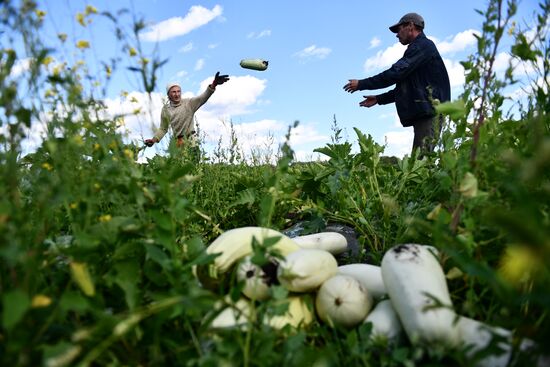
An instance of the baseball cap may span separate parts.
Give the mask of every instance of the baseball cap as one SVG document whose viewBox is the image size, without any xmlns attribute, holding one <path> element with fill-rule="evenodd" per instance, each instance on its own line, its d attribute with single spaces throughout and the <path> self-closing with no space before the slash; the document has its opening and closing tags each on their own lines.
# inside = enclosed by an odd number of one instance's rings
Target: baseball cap
<svg viewBox="0 0 550 367">
<path fill-rule="evenodd" d="M 416 25 L 422 28 L 423 30 L 425 23 L 423 17 L 416 13 L 406 13 L 396 24 L 389 27 L 390 31 L 394 33 L 397 33 L 401 24 L 403 24 L 411 22 Z"/>
<path fill-rule="evenodd" d="M 168 94 L 171 88 L 176 86 L 181 88 L 182 87 L 178 84 L 180 83 L 172 82 L 170 83 L 168 83 L 166 87 L 166 93 Z"/>
</svg>

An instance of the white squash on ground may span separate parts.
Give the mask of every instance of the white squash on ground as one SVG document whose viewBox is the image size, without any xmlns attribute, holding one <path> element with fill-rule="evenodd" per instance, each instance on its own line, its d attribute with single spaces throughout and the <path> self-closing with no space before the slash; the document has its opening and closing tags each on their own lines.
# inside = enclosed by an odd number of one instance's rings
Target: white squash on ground
<svg viewBox="0 0 550 367">
<path fill-rule="evenodd" d="M 336 232 L 321 232 L 321 233 L 299 236 L 291 238 L 302 248 L 308 248 L 319 249 L 327 251 L 335 255 L 341 254 L 347 250 L 348 245 L 346 237 L 340 233 Z"/>
<path fill-rule="evenodd" d="M 432 342 L 449 346 L 456 346 L 459 341 L 459 334 L 454 323 L 456 315 L 453 309 L 444 273 L 435 254 L 436 250 L 432 247 L 415 244 L 405 244 L 393 247 L 384 255 L 381 266 L 383 280 L 393 306 L 411 342 Z"/>
<path fill-rule="evenodd" d="M 503 367 L 508 366 L 512 355 L 512 349 L 513 337 L 512 332 L 503 328 L 490 326 L 473 319 L 461 316 L 456 324 L 460 337 L 460 345 L 469 347 L 466 354 L 470 358 L 475 354 L 488 346 L 494 336 L 504 339 L 498 342 L 498 347 L 502 350 L 502 354 L 498 355 L 488 355 L 476 362 L 475 367 Z M 518 348 L 525 351 L 530 348 L 534 347 L 534 342 L 531 340 L 524 339 Z M 541 367 L 550 365 L 550 361 L 546 358 L 540 358 L 533 366 Z"/>
<path fill-rule="evenodd" d="M 361 323 L 365 318 L 371 309 L 373 304 L 372 298 L 356 279 L 350 276 L 338 274 L 325 281 L 319 289 L 316 296 L 316 310 L 320 319 L 333 327 L 353 327 Z"/>
<path fill-rule="evenodd" d="M 392 305 L 390 299 L 379 301 L 363 322 L 372 324 L 371 340 L 385 340 L 391 343 L 397 343 L 402 335 L 403 329 L 399 318 Z"/>
<path fill-rule="evenodd" d="M 234 303 L 229 300 L 229 297 L 226 297 L 228 301 L 223 303 L 219 302 L 214 307 L 219 314 L 211 321 L 210 328 L 215 329 L 219 329 L 236 328 L 245 329 L 247 325 L 251 322 L 252 312 L 250 301 L 243 298 Z M 221 312 L 218 310 L 222 309 Z"/>
<path fill-rule="evenodd" d="M 276 329 L 281 329 L 288 325 L 290 325 L 293 329 L 297 329 L 306 327 L 312 323 L 314 319 L 314 315 L 312 311 L 312 304 L 310 305 L 311 301 L 307 295 L 291 295 L 284 300 L 284 302 L 288 302 L 288 310 L 282 315 L 277 315 L 267 318 L 267 324 Z"/>
<path fill-rule="evenodd" d="M 248 255 L 252 255 L 253 249 L 252 244 L 254 239 L 262 246 L 266 240 L 276 240 L 275 244 L 270 248 L 280 253 L 278 254 L 285 256 L 294 251 L 301 249 L 294 241 L 287 236 L 273 229 L 261 227 L 242 227 L 225 231 L 212 242 L 206 249 L 207 254 L 220 254 L 214 260 L 213 266 L 209 270 L 210 276 L 215 278 L 221 273 L 225 273 L 239 260 Z"/>
<path fill-rule="evenodd" d="M 337 273 L 338 267 L 337 261 L 332 254 L 325 250 L 311 249 L 300 249 L 287 255 L 279 264 L 277 272 L 277 277 L 281 285 L 293 292 L 310 292 L 315 290 L 320 287 L 323 282 Z"/>
<path fill-rule="evenodd" d="M 375 300 L 381 299 L 387 295 L 387 291 L 382 278 L 381 268 L 375 265 L 359 263 L 343 265 L 338 267 L 338 273 L 351 276 L 358 280 L 363 287 L 370 293 Z"/>
<path fill-rule="evenodd" d="M 237 280 L 244 282 L 242 293 L 251 300 L 267 300 L 270 296 L 270 286 L 271 282 L 268 276 L 261 267 L 253 263 L 250 256 L 246 256 L 239 264 L 237 267 Z"/>
</svg>

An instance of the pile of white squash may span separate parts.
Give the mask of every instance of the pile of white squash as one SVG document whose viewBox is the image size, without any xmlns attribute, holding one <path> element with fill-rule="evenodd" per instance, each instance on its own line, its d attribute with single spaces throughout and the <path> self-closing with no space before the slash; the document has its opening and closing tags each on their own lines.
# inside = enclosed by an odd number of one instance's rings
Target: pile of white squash
<svg viewBox="0 0 550 367">
<path fill-rule="evenodd" d="M 226 231 L 207 247 L 207 254 L 218 254 L 209 270 L 210 276 L 217 278 L 230 276 L 235 271 L 238 280 L 244 282 L 242 291 L 243 297 L 236 302 L 227 301 L 216 310 L 216 317 L 211 320 L 210 327 L 214 329 L 234 327 L 245 328 L 254 318 L 253 303 L 271 298 L 270 285 L 262 269 L 251 261 L 254 240 L 258 246 L 269 242 L 280 257 L 276 271 L 278 282 L 289 291 L 287 314 L 270 317 L 265 322 L 278 330 L 289 324 L 293 329 L 306 327 L 316 320 L 316 316 L 323 322 L 333 327 L 352 328 L 364 323 L 372 323 L 372 338 L 382 338 L 396 345 L 404 335 L 414 344 L 446 346 L 458 348 L 468 346 L 467 353 L 471 356 L 488 346 L 494 335 L 500 337 L 499 346 L 503 352 L 499 355 L 488 356 L 478 362 L 478 366 L 506 366 L 512 354 L 512 333 L 505 329 L 493 327 L 472 319 L 458 315 L 454 311 L 443 270 L 439 263 L 436 248 L 415 244 L 396 245 L 384 254 L 381 266 L 359 263 L 339 266 L 335 256 L 348 250 L 345 236 L 335 232 L 327 232 L 290 238 L 275 230 L 261 227 L 244 227 Z M 520 347 L 524 349 L 532 346 L 532 342 L 524 341 Z"/>
</svg>

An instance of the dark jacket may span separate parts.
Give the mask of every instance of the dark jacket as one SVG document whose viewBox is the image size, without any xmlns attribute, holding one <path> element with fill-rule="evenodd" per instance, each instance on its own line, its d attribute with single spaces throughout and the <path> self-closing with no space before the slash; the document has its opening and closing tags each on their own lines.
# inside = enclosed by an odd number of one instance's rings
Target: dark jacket
<svg viewBox="0 0 550 367">
<path fill-rule="evenodd" d="M 394 102 L 400 119 L 403 126 L 413 126 L 419 120 L 434 116 L 435 112 L 430 101 L 430 94 L 432 99 L 437 99 L 441 102 L 450 101 L 450 84 L 448 74 L 442 59 L 434 43 L 426 37 L 424 33 L 420 33 L 408 46 L 402 58 L 393 64 L 391 68 L 377 75 L 359 81 L 358 90 L 370 90 L 383 88 L 396 84 L 395 88 L 385 93 L 376 96 L 379 105 L 388 104 Z"/>
</svg>

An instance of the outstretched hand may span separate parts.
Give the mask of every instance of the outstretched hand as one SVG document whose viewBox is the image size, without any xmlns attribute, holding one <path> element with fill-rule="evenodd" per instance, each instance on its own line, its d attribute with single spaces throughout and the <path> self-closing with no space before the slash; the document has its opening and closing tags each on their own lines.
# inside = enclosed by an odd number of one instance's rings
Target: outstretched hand
<svg viewBox="0 0 550 367">
<path fill-rule="evenodd" d="M 212 83 L 214 86 L 220 85 L 228 81 L 229 79 L 228 75 L 220 75 L 220 74 L 219 70 L 215 75 L 214 79 Z"/>
<path fill-rule="evenodd" d="M 352 93 L 358 90 L 358 80 L 356 79 L 350 79 L 348 83 L 344 85 L 343 89 L 348 92 L 351 93 Z"/>
<path fill-rule="evenodd" d="M 377 98 L 376 96 L 370 95 L 368 96 L 362 96 L 365 98 L 359 105 L 362 107 L 371 107 L 377 104 L 378 103 Z"/>
</svg>

